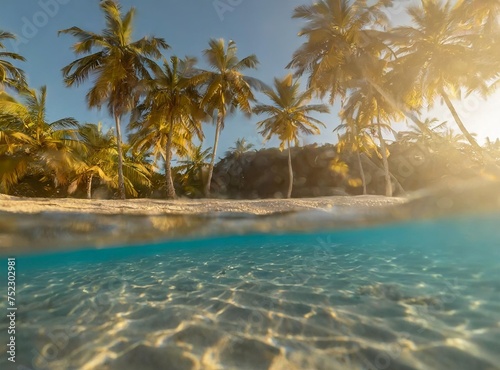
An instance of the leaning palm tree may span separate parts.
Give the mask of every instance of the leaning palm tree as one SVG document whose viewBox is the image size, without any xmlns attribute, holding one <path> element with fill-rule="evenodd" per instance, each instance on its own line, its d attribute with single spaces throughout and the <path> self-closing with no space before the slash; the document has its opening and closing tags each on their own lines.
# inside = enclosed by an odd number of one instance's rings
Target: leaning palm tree
<svg viewBox="0 0 500 370">
<path fill-rule="evenodd" d="M 292 60 L 287 67 L 295 69 L 296 76 L 308 75 L 308 84 L 322 97 L 329 95 L 331 105 L 337 98 L 341 98 L 342 106 L 348 93 L 352 83 L 364 79 L 383 96 L 387 102 L 425 130 L 425 126 L 421 125 L 418 115 L 413 111 L 417 108 L 410 94 L 397 94 L 393 91 L 386 91 L 373 79 L 372 66 L 377 63 L 380 58 L 384 59 L 393 54 L 392 50 L 386 45 L 389 33 L 381 31 L 389 25 L 387 17 L 384 13 L 384 9 L 392 4 L 392 0 L 380 0 L 369 3 L 365 0 L 358 1 L 346 0 L 320 0 L 311 5 L 300 6 L 296 8 L 293 17 L 304 20 L 305 24 L 298 35 L 307 38 L 303 45 L 295 51 Z"/>
<path fill-rule="evenodd" d="M 312 88 L 304 92 L 300 92 L 300 85 L 298 80 L 294 81 L 292 75 L 290 74 L 282 79 L 275 78 L 274 83 L 275 90 L 265 90 L 264 93 L 272 100 L 272 105 L 259 104 L 254 109 L 255 114 L 265 114 L 270 117 L 257 123 L 265 140 L 269 140 L 273 136 L 279 136 L 281 151 L 287 146 L 288 152 L 289 184 L 286 198 L 290 198 L 293 190 L 293 171 L 291 157 L 291 143 L 293 142 L 298 145 L 300 133 L 309 134 L 320 134 L 320 130 L 318 126 L 325 126 L 322 122 L 308 114 L 315 112 L 322 113 L 328 113 L 329 109 L 325 104 L 312 105 L 308 105 L 313 93 Z"/>
<path fill-rule="evenodd" d="M 479 49 L 474 47 L 473 40 L 477 39 L 471 31 L 470 7 L 461 1 L 457 2 L 432 0 L 423 0 L 419 6 L 410 6 L 407 11 L 411 18 L 413 25 L 395 28 L 392 32 L 393 43 L 396 48 L 397 59 L 395 69 L 401 86 L 423 92 L 421 97 L 426 99 L 427 104 L 432 105 L 436 98 L 441 98 L 451 113 L 456 123 L 473 148 L 480 154 L 483 150 L 467 129 L 451 100 L 459 97 L 462 88 L 469 92 L 478 91 L 484 94 L 488 93 L 487 79 L 493 77 L 484 75 L 483 60 Z"/>
<path fill-rule="evenodd" d="M 19 61 L 25 61 L 25 58 L 18 54 L 12 52 L 4 51 L 6 48 L 4 44 L 4 40 L 15 40 L 16 38 L 14 34 L 0 30 L 0 90 L 4 90 L 4 85 L 18 90 L 26 86 L 26 81 L 24 73 L 21 69 L 15 66 L 10 60 Z"/>
<path fill-rule="evenodd" d="M 252 113 L 250 103 L 255 100 L 252 92 L 252 88 L 262 89 L 264 85 L 259 80 L 243 75 L 244 69 L 255 69 L 258 64 L 257 56 L 251 55 L 239 60 L 237 53 L 237 47 L 235 41 L 228 41 L 227 47 L 223 39 L 216 40 L 212 38 L 209 42 L 209 48 L 203 52 L 210 68 L 210 71 L 200 71 L 198 78 L 199 83 L 205 85 L 204 94 L 201 104 L 208 112 L 216 112 L 216 129 L 212 157 L 208 171 L 208 177 L 204 192 L 207 198 L 210 194 L 211 181 L 214 168 L 220 133 L 224 126 L 227 115 L 234 112 L 238 109 L 247 115 Z"/>
<path fill-rule="evenodd" d="M 141 151 L 146 151 L 152 149 L 155 162 L 162 158 L 165 165 L 165 171 L 167 198 L 172 199 L 176 198 L 176 194 L 173 181 L 171 164 L 173 151 L 179 156 L 185 156 L 194 136 L 200 140 L 204 139 L 200 124 L 205 118 L 205 113 L 200 107 L 200 95 L 190 75 L 196 62 L 195 58 L 188 58 L 181 60 L 175 56 L 170 58 L 170 63 L 164 61 L 163 70 L 155 70 L 155 79 L 147 82 L 151 86 L 144 103 L 140 106 L 137 113 L 140 117 L 137 121 L 132 123 L 131 127 L 138 127 L 138 131 L 130 138 L 133 146 Z"/>
<path fill-rule="evenodd" d="M 123 173 L 123 161 L 121 127 L 121 118 L 136 106 L 139 98 L 139 81 L 152 78 L 148 69 L 157 70 L 157 66 L 153 59 L 158 59 L 161 55 L 161 50 L 169 47 L 162 38 L 144 37 L 136 41 L 132 40 L 135 9 L 131 8 L 126 14 L 122 15 L 121 6 L 114 0 L 104 0 L 99 4 L 106 18 L 106 28 L 99 34 L 73 27 L 60 31 L 60 33 L 69 34 L 77 38 L 78 42 L 74 44 L 73 49 L 77 55 L 85 55 L 62 69 L 67 87 L 80 85 L 92 77 L 94 78 L 93 86 L 87 94 L 87 102 L 90 107 L 96 107 L 100 109 L 105 103 L 110 114 L 114 117 L 116 129 L 118 157 L 118 169 L 119 197 L 125 199 L 125 187 Z"/>
<path fill-rule="evenodd" d="M 332 104 L 338 96 L 342 99 L 342 108 L 344 109 L 346 95 L 359 91 L 361 81 L 367 81 L 365 87 L 370 93 L 374 91 L 380 96 L 378 100 L 383 100 L 391 105 L 393 110 L 399 109 L 401 105 L 382 85 L 389 85 L 381 82 L 379 77 L 386 74 L 388 56 L 392 53 L 385 43 L 385 34 L 378 29 L 388 24 L 387 18 L 383 12 L 384 8 L 391 5 L 391 1 L 384 0 L 376 1 L 369 6 L 366 0 L 357 1 L 343 0 L 320 0 L 312 5 L 296 7 L 293 17 L 303 19 L 306 23 L 299 34 L 307 38 L 306 42 L 296 51 L 288 67 L 296 69 L 296 75 L 309 74 L 309 87 L 313 88 L 321 97 L 328 95 Z M 385 172 L 386 184 L 386 194 L 392 194 L 390 177 L 384 138 L 379 130 L 379 136 Z M 374 117 L 372 116 L 367 124 L 371 124 Z"/>
<path fill-rule="evenodd" d="M 307 41 L 295 51 L 292 60 L 286 68 L 294 68 L 297 76 L 308 74 L 309 80 L 309 87 L 313 88 L 322 96 L 329 95 L 331 104 L 338 97 L 344 98 L 349 89 L 351 80 L 363 78 L 365 71 L 380 51 L 387 48 L 378 37 L 378 33 L 370 28 L 374 25 L 379 25 L 383 26 L 387 24 L 387 18 L 383 12 L 383 7 L 389 5 L 390 1 L 377 1 L 369 7 L 366 0 L 357 1 L 341 0 L 320 0 L 311 5 L 298 6 L 294 11 L 293 18 L 302 19 L 306 22 L 298 36 L 306 37 Z"/>
</svg>

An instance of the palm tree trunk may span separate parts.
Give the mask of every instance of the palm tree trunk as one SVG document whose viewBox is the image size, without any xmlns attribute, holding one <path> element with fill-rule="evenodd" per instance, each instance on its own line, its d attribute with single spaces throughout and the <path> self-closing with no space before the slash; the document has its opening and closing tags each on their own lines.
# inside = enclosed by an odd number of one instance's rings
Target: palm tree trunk
<svg viewBox="0 0 500 370">
<path fill-rule="evenodd" d="M 358 147 L 358 149 L 356 152 L 357 158 L 360 174 L 362 180 L 363 190 L 363 195 L 365 195 L 367 194 L 367 190 L 366 179 L 363 166 L 362 164 L 360 152 Z"/>
<path fill-rule="evenodd" d="M 120 116 L 115 113 L 115 120 L 117 140 L 118 162 L 118 184 L 119 196 L 121 200 L 126 198 L 124 181 L 123 170 L 123 159 L 122 144 L 121 135 Z"/>
<path fill-rule="evenodd" d="M 170 132 L 169 130 L 166 146 L 165 167 L 166 187 L 167 195 L 167 199 L 176 199 L 176 194 L 172 176 L 171 164 L 172 156 L 173 129 L 174 125 L 171 122 Z"/>
<path fill-rule="evenodd" d="M 413 121 L 421 131 L 427 133 L 431 137 L 436 140 L 440 141 L 441 137 L 434 132 L 421 122 L 415 114 L 405 108 L 404 105 L 399 102 L 382 88 L 370 77 L 369 73 L 365 73 L 364 76 L 372 87 L 384 98 L 384 100 L 390 104 L 392 108 L 403 113 L 403 115 Z"/>
<path fill-rule="evenodd" d="M 289 185 L 287 195 L 287 199 L 290 199 L 292 194 L 294 177 L 293 172 L 291 157 L 291 151 L 290 140 L 288 140 L 288 160 L 289 180 Z"/>
<path fill-rule="evenodd" d="M 93 175 L 92 173 L 88 176 L 87 183 L 87 199 L 92 199 L 92 187 Z"/>
<path fill-rule="evenodd" d="M 354 138 L 356 142 L 356 153 L 359 169 L 363 187 L 363 195 L 367 195 L 367 190 L 366 179 L 363 166 L 362 164 L 360 150 L 360 145 L 358 135 L 358 131 L 356 126 L 355 124 L 353 128 L 354 130 Z"/>
<path fill-rule="evenodd" d="M 216 127 L 215 137 L 213 150 L 211 160 L 208 171 L 208 176 L 204 191 L 205 197 L 210 197 L 211 184 L 214 166 L 215 164 L 216 154 L 218 146 L 219 139 L 221 128 L 223 123 L 223 119 L 222 115 L 218 112 Z"/>
<path fill-rule="evenodd" d="M 474 149 L 476 149 L 480 155 L 482 153 L 482 149 L 479 145 L 474 138 L 466 128 L 459 116 L 449 97 L 446 92 L 442 89 L 441 94 L 442 96 L 455 121 L 462 132 Z"/>
<path fill-rule="evenodd" d="M 400 194 L 404 194 L 405 192 L 405 191 L 398 179 L 390 172 L 389 173 L 392 180 L 395 184 L 396 185 L 396 189 Z M 379 168 L 377 164 L 367 155 L 363 153 L 365 159 L 366 158 L 374 167 Z"/>
<path fill-rule="evenodd" d="M 386 144 L 382 134 L 382 131 L 380 121 L 380 116 L 378 113 L 377 118 L 377 123 L 378 133 L 382 154 L 382 159 L 384 168 L 385 178 L 385 183 L 386 187 L 385 194 L 388 197 L 392 197 L 393 192 L 392 187 L 391 177 L 390 174 L 387 153 L 386 148 Z"/>
</svg>

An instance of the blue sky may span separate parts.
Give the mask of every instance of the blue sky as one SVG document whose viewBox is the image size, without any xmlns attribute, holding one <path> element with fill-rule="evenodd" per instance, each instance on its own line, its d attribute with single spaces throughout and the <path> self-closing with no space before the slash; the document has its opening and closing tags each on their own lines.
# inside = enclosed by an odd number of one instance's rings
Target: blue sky
<svg viewBox="0 0 500 370">
<path fill-rule="evenodd" d="M 147 35 L 162 37 L 173 47 L 165 53 L 167 57 L 173 54 L 180 56 L 188 55 L 198 57 L 203 68 L 202 50 L 206 48 L 210 38 L 234 39 L 238 44 L 240 58 L 255 53 L 260 61 L 259 69 L 249 73 L 271 85 L 274 77 L 281 77 L 288 73 L 285 68 L 293 53 L 304 40 L 296 36 L 301 26 L 301 21 L 291 19 L 292 11 L 297 5 L 310 4 L 310 0 L 120 0 L 125 11 L 132 6 L 137 8 L 135 34 L 137 38 Z M 68 89 L 64 86 L 60 69 L 75 59 L 70 48 L 75 39 L 68 35 L 57 36 L 58 30 L 74 26 L 97 32 L 103 28 L 104 20 L 99 8 L 99 0 L 2 0 L 2 11 L 0 15 L 0 28 L 17 34 L 20 38 L 19 43 L 7 45 L 9 49 L 24 55 L 28 61 L 21 65 L 27 73 L 31 87 L 48 86 L 48 113 L 51 120 L 69 116 L 75 117 L 81 122 L 102 122 L 110 127 L 113 122 L 106 112 L 86 109 L 85 96 L 88 86 Z M 243 137 L 260 148 L 263 139 L 257 132 L 255 124 L 260 117 L 245 118 L 239 115 L 227 118 L 226 127 L 222 133 L 219 157 L 228 148 L 232 146 L 237 138 Z M 464 104 L 464 115 L 472 110 L 472 117 L 477 119 L 477 125 L 472 131 L 479 132 L 480 136 L 499 137 L 500 125 L 490 114 L 494 107 L 494 100 L 487 103 L 474 101 Z M 321 136 L 303 138 L 303 143 L 324 142 L 334 142 L 336 135 L 331 131 L 340 122 L 336 115 L 339 107 L 333 107 L 331 115 L 318 116 L 327 126 Z M 388 16 L 395 24 L 405 20 L 403 8 L 414 0 L 400 0 Z M 204 147 L 213 146 L 213 127 L 207 123 L 204 127 L 206 135 Z M 446 112 L 438 107 L 437 112 L 440 116 L 446 116 Z M 276 145 L 275 141 L 265 146 Z"/>
</svg>

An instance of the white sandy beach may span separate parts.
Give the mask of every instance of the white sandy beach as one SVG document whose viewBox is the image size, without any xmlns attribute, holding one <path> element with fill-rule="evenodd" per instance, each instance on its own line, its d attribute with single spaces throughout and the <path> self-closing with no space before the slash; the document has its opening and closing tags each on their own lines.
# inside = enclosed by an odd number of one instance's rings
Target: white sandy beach
<svg viewBox="0 0 500 370">
<path fill-rule="evenodd" d="M 340 207 L 373 208 L 405 203 L 407 198 L 389 198 L 381 196 L 342 196 L 301 199 L 236 200 L 207 199 L 195 200 L 188 199 L 166 200 L 138 199 L 130 200 L 94 200 L 76 199 L 22 198 L 0 195 L 0 212 L 19 213 L 27 213 L 31 214 L 43 212 L 103 214 L 151 215 L 174 214 L 203 214 L 216 212 L 229 213 L 241 213 L 261 215 L 294 211 L 302 211 L 322 209 L 330 209 L 334 207 Z"/>
</svg>

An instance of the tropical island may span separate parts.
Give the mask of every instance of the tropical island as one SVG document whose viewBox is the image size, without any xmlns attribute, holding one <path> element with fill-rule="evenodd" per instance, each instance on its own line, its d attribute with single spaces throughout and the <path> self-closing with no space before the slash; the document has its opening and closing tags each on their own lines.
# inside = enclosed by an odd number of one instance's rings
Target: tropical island
<svg viewBox="0 0 500 370">
<path fill-rule="evenodd" d="M 61 37 L 72 37 L 76 60 L 62 68 L 62 77 L 68 89 L 89 87 L 86 97 L 88 109 L 106 109 L 116 126 L 106 130 L 101 123 L 83 123 L 73 116 L 49 121 L 46 106 L 47 88 L 34 89 L 29 86 L 21 64 L 27 62 L 22 55 L 8 50 L 6 41 L 17 37 L 8 31 L 0 31 L 0 193 L 25 197 L 109 199 L 141 198 L 174 199 L 179 197 L 244 199 L 317 197 L 340 195 L 371 195 L 398 196 L 440 183 L 482 178 L 499 178 L 500 138 L 488 139 L 482 146 L 471 131 L 473 123 L 463 121 L 456 107 L 464 97 L 477 92 L 487 98 L 497 90 L 500 68 L 499 6 L 489 2 L 461 1 L 455 3 L 427 0 L 406 9 L 412 21 L 410 25 L 392 27 L 384 10 L 393 6 L 392 1 L 380 0 L 371 5 L 364 1 L 323 0 L 296 8 L 293 17 L 303 22 L 299 35 L 304 44 L 294 52 L 283 76 L 266 82 L 247 75 L 260 64 L 256 55 L 239 56 L 236 41 L 211 38 L 201 55 L 208 68 L 199 68 L 197 58 L 172 56 L 169 45 L 162 37 L 133 38 L 135 9 L 124 10 L 116 0 L 102 0 L 100 6 L 106 25 L 104 30 L 87 30 L 74 26 L 60 31 Z M 243 137 L 218 161 L 219 140 L 235 111 L 254 117 L 259 132 L 265 140 L 278 137 L 280 148 L 259 149 Z M 338 131 L 338 143 L 299 147 L 299 137 L 319 134 L 323 130 Z M 431 115 L 432 106 L 443 103 L 454 117 L 452 123 Z M 325 123 L 321 117 L 340 101 L 339 120 L 334 125 Z M 217 128 L 212 147 L 203 146 L 204 126 L 212 124 Z M 407 128 L 395 132 L 394 125 L 405 121 Z"/>
</svg>

